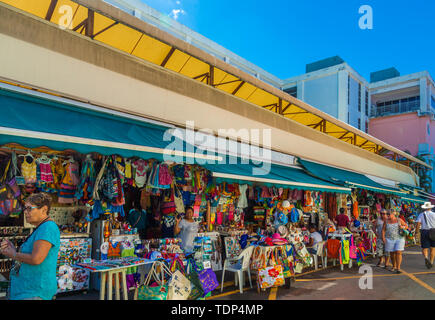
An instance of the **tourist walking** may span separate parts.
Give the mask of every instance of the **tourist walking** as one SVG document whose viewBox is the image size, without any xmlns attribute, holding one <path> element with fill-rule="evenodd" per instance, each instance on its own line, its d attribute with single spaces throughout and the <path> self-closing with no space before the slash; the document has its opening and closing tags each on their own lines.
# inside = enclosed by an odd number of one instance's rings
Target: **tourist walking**
<svg viewBox="0 0 435 320">
<path fill-rule="evenodd" d="M 374 227 L 377 239 L 376 244 L 376 249 L 379 260 L 377 266 L 382 266 L 386 268 L 392 265 L 390 264 L 389 263 L 389 253 L 385 251 L 385 244 L 383 240 L 382 233 L 382 229 L 383 231 L 384 224 L 387 218 L 387 210 L 383 209 L 379 212 L 379 216 L 374 222 Z"/>
<path fill-rule="evenodd" d="M 435 207 L 430 202 L 426 202 L 421 207 L 424 211 L 418 216 L 417 221 L 417 228 L 416 226 L 417 234 L 420 230 L 420 239 L 422 251 L 425 260 L 426 268 L 431 269 L 433 265 L 435 256 L 435 240 L 432 240 L 430 236 L 430 229 L 435 229 L 435 213 L 431 209 Z"/>
<path fill-rule="evenodd" d="M 402 220 L 389 211 L 387 211 L 387 218 L 384 224 L 382 231 L 382 238 L 384 242 L 385 246 L 385 251 L 388 252 L 391 258 L 393 267 L 391 271 L 397 273 L 401 273 L 400 269 L 402 261 L 402 252 L 404 249 L 405 244 L 405 240 L 404 235 L 401 234 L 401 229 L 407 229 L 408 227 L 406 223 Z"/>
</svg>

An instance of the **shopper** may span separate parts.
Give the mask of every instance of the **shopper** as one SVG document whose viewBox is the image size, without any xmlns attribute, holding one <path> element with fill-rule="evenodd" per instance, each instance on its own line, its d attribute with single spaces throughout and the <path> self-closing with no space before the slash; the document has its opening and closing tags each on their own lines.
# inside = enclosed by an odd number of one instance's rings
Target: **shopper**
<svg viewBox="0 0 435 320">
<path fill-rule="evenodd" d="M 5 239 L 1 244 L 1 253 L 7 257 L 14 259 L 14 266 L 10 273 L 10 286 L 9 295 L 11 300 L 51 300 L 57 291 L 56 269 L 57 265 L 58 253 L 60 245 L 60 232 L 58 226 L 51 219 L 49 215 L 51 200 L 49 195 L 43 193 L 31 194 L 26 200 L 24 210 L 26 221 L 36 227 L 32 233 L 25 241 L 17 251 L 12 243 Z"/>
<path fill-rule="evenodd" d="M 340 212 L 339 216 L 338 214 L 335 220 L 338 228 L 348 228 L 349 226 L 350 221 L 349 217 L 345 214 L 345 210 L 344 208 L 340 208 L 339 212 Z"/>
<path fill-rule="evenodd" d="M 315 255 L 317 253 L 318 247 L 318 243 L 322 242 L 323 240 L 322 235 L 318 232 L 316 227 L 314 225 L 310 225 L 309 228 L 310 235 L 309 242 L 307 245 L 307 248 L 308 252 Z"/>
<path fill-rule="evenodd" d="M 402 228 L 408 228 L 408 226 L 399 218 L 389 211 L 387 211 L 387 218 L 383 225 L 382 234 L 382 238 L 385 244 L 385 251 L 389 253 L 392 261 L 393 267 L 391 271 L 397 273 L 401 273 L 400 268 L 402 261 L 402 251 L 404 250 L 405 242 L 405 238 L 399 234 L 399 230 Z"/>
<path fill-rule="evenodd" d="M 389 253 L 385 251 L 385 244 L 383 240 L 382 233 L 383 227 L 387 217 L 387 210 L 383 209 L 380 212 L 379 217 L 374 221 L 373 225 L 377 239 L 376 243 L 377 253 L 378 257 L 380 258 L 378 263 L 377 266 L 382 266 L 382 263 L 384 268 L 391 266 L 391 264 L 389 264 Z"/>
<path fill-rule="evenodd" d="M 422 250 L 423 255 L 425 259 L 425 264 L 428 269 L 432 268 L 434 262 L 435 254 L 435 241 L 430 239 L 429 234 L 429 230 L 435 227 L 435 213 L 431 209 L 435 207 L 429 202 L 425 202 L 421 208 L 425 211 L 419 215 L 417 219 L 417 233 L 420 229 L 420 239 Z M 428 252 L 430 248 L 430 253 Z"/>
<path fill-rule="evenodd" d="M 132 209 L 129 211 L 127 219 L 128 223 L 130 224 L 132 228 L 136 228 L 138 231 L 141 240 L 146 238 L 147 220 L 147 214 L 146 210 L 142 209 L 142 206 L 140 202 L 136 198 L 132 203 Z"/>
<path fill-rule="evenodd" d="M 198 223 L 193 220 L 193 210 L 190 206 L 185 209 L 185 214 L 184 218 L 178 217 L 176 219 L 176 223 L 174 231 L 174 234 L 178 236 L 182 241 L 181 246 L 183 250 L 187 253 L 193 252 L 193 243 L 196 236 L 198 232 Z"/>
</svg>

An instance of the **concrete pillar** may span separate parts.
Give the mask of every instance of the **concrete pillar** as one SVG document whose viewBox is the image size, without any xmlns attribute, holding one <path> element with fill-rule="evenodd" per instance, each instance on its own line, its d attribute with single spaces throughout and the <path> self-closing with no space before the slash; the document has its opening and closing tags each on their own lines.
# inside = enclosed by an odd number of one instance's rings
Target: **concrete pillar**
<svg viewBox="0 0 435 320">
<path fill-rule="evenodd" d="M 420 112 L 426 112 L 430 111 L 430 108 L 427 102 L 428 100 L 428 89 L 426 77 L 422 77 L 424 78 L 421 78 L 419 83 L 420 89 Z"/>
</svg>

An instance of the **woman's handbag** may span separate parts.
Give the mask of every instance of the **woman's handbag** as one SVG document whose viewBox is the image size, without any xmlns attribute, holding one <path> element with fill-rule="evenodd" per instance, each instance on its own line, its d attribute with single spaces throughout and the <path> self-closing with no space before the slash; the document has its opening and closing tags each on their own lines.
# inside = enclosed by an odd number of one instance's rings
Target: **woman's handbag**
<svg viewBox="0 0 435 320">
<path fill-rule="evenodd" d="M 138 300 L 167 300 L 168 290 L 168 283 L 165 283 L 164 278 L 165 274 L 172 276 L 170 271 L 165 264 L 159 261 L 155 261 L 152 266 L 143 285 L 139 287 L 138 292 Z M 153 287 L 150 284 L 152 277 L 157 282 L 157 286 Z M 157 273 L 157 268 L 160 268 L 160 277 Z"/>
</svg>

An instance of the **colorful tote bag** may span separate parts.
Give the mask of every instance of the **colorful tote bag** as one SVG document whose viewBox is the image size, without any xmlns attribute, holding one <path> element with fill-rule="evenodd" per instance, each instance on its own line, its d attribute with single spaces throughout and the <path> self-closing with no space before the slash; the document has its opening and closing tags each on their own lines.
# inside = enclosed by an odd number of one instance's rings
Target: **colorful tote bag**
<svg viewBox="0 0 435 320">
<path fill-rule="evenodd" d="M 165 264 L 157 260 L 152 266 L 143 285 L 139 287 L 138 292 L 138 300 L 167 300 L 168 293 L 169 289 L 168 283 L 164 280 L 165 273 L 172 276 L 170 271 Z M 157 286 L 149 286 L 152 278 L 157 282 Z M 160 277 L 157 272 L 158 267 L 161 272 Z"/>
<path fill-rule="evenodd" d="M 189 297 L 191 290 L 191 285 L 190 280 L 185 277 L 179 270 L 178 270 L 173 273 L 171 278 L 169 282 L 168 283 L 168 291 L 167 300 L 187 300 Z"/>
<path fill-rule="evenodd" d="M 351 240 L 351 242 L 349 250 L 349 258 L 352 259 L 357 259 L 357 251 L 358 251 L 356 246 L 354 244 L 354 238 L 352 235 Z"/>
<path fill-rule="evenodd" d="M 285 281 L 283 271 L 283 266 L 281 265 L 276 265 L 274 266 L 262 268 L 258 270 L 258 279 L 259 285 L 261 289 L 264 289 L 272 287 L 276 287 L 281 286 L 285 284 Z"/>
</svg>

